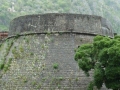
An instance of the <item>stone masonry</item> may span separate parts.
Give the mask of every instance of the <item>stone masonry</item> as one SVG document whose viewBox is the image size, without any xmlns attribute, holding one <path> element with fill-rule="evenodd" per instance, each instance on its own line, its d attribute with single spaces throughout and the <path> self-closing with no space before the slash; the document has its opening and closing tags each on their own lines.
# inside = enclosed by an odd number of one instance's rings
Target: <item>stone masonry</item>
<svg viewBox="0 0 120 90">
<path fill-rule="evenodd" d="M 6 62 L 10 58 L 12 58 L 11 66 L 10 66 L 8 71 L 5 74 L 0 71 L 0 75 L 2 73 L 2 77 L 0 79 L 0 83 L 1 83 L 0 87 L 4 90 L 87 90 L 87 86 L 88 84 L 92 79 L 92 77 L 86 77 L 83 71 L 79 69 L 78 65 L 74 59 L 74 54 L 75 54 L 74 50 L 80 45 L 85 43 L 92 42 L 94 36 L 98 35 L 102 35 L 112 37 L 114 37 L 113 31 L 109 22 L 105 19 L 99 16 L 90 15 L 72 14 L 59 14 L 52 13 L 48 14 L 28 15 L 15 18 L 12 22 L 11 20 L 8 42 L 4 41 L 2 47 L 6 48 L 6 46 L 9 46 L 9 42 L 13 41 L 13 43 L 10 48 L 8 53 L 7 51 Z M 100 90 L 107 90 L 103 84 L 103 88 Z M 1 50 L 0 54 L 6 50 Z M 91 70 L 91 74 L 92 76 L 92 72 Z"/>
<path fill-rule="evenodd" d="M 89 15 L 73 14 L 53 14 L 49 13 L 51 14 L 29 15 L 23 16 L 16 18 L 11 22 L 10 26 L 10 30 L 9 35 L 20 34 L 20 33 L 31 32 L 36 33 L 34 32 L 38 33 L 55 32 L 71 32 L 75 33 L 73 32 L 82 33 L 100 35 L 106 35 L 112 37 L 113 37 L 113 33 L 110 23 L 105 19 L 99 16 Z"/>
</svg>

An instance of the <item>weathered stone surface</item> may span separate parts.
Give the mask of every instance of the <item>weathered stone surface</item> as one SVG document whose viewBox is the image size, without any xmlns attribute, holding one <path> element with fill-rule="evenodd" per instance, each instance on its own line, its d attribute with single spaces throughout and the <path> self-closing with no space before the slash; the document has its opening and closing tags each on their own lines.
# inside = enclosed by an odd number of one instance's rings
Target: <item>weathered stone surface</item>
<svg viewBox="0 0 120 90">
<path fill-rule="evenodd" d="M 88 84 L 90 80 L 92 80 L 91 76 L 90 78 L 86 77 L 82 70 L 79 70 L 78 66 L 75 60 L 74 59 L 74 50 L 79 44 L 76 42 L 79 41 L 80 43 L 84 43 L 89 42 L 90 38 L 91 38 L 92 41 L 93 36 L 87 36 L 87 38 L 86 39 L 86 35 L 80 35 L 72 34 L 66 33 L 68 34 L 43 34 L 24 36 L 20 36 L 20 37 L 16 39 L 12 38 L 9 40 L 13 39 L 13 43 L 14 42 L 7 56 L 6 61 L 10 60 L 9 59 L 9 58 L 13 58 L 12 61 L 11 66 L 7 72 L 2 75 L 2 78 L 0 78 L 0 82 L 1 84 L 0 88 L 4 89 L 15 90 L 13 89 L 24 90 L 72 90 L 86 90 Z M 0 51 L 0 55 L 2 52 L 2 51 L 7 53 L 6 48 L 9 47 L 9 41 L 5 42 L 2 45 L 2 49 L 4 46 L 4 50 Z M 56 70 L 54 67 L 55 64 L 58 64 L 58 68 Z M 5 53 L 3 53 L 0 58 L 4 58 Z M 40 85 L 39 84 L 41 85 L 38 89 L 36 88 Z M 79 40 L 79 39 L 83 39 L 84 41 Z M 1 75 L 3 72 L 4 71 L 1 71 Z M 35 86 L 33 85 L 34 83 L 35 85 Z"/>
<path fill-rule="evenodd" d="M 86 77 L 83 71 L 79 69 L 78 65 L 74 59 L 74 54 L 75 54 L 74 50 L 80 45 L 85 43 L 92 42 L 93 38 L 96 34 L 103 35 L 107 35 L 111 37 L 113 37 L 112 29 L 111 28 L 103 18 L 98 16 L 83 15 L 77 14 L 45 14 L 41 15 L 30 15 L 19 17 L 15 19 L 11 22 L 9 36 L 19 34 L 21 34 L 21 36 L 17 35 L 16 37 L 12 37 L 7 40 L 3 42 L 0 48 L 0 60 L 5 59 L 5 65 L 9 60 L 11 57 L 12 59 L 11 65 L 8 70 L 4 73 L 4 70 L 1 70 L 0 73 L 1 78 L 0 79 L 0 88 L 3 90 L 86 90 L 87 88 L 88 83 L 92 80 L 92 77 Z M 104 86 L 101 90 L 107 90 Z M 11 46 L 10 42 L 14 42 Z M 92 76 L 92 70 L 90 73 L 91 73 Z M 29 33 L 29 35 L 27 34 L 25 33 Z M 6 47 L 10 47 L 9 49 Z"/>
<path fill-rule="evenodd" d="M 52 14 L 45 14 L 33 15 L 29 15 L 23 16 L 16 18 L 11 22 L 10 26 L 10 30 L 9 35 L 20 34 L 20 33 L 33 32 L 41 33 L 46 32 L 44 33 L 49 32 L 71 32 L 86 33 L 90 34 L 107 35 L 113 37 L 113 34 L 112 29 L 109 22 L 105 19 L 99 16 L 90 15 L 74 14 L 54 14 L 50 13 Z"/>
</svg>

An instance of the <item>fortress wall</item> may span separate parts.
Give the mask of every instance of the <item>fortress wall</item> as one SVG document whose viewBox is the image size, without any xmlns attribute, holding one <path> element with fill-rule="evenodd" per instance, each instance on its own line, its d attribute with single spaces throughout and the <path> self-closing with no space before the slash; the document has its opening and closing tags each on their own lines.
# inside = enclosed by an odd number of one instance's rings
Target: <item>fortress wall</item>
<svg viewBox="0 0 120 90">
<path fill-rule="evenodd" d="M 1 85 L 0 87 L 1 89 L 12 90 L 16 89 L 21 90 L 87 90 L 87 87 L 89 83 L 92 79 L 92 77 L 86 77 L 86 76 L 83 71 L 79 69 L 77 62 L 74 59 L 74 54 L 75 48 L 84 43 L 87 43 L 92 41 L 94 36 L 83 35 L 66 33 L 58 33 L 54 34 L 38 34 L 18 37 L 17 39 L 11 38 L 5 43 L 3 43 L 2 47 L 7 48 L 7 44 L 9 47 L 9 40 L 13 40 L 13 44 L 7 56 L 6 61 L 10 60 L 9 59 L 9 58 L 13 58 L 11 64 L 8 71 L 2 75 L 2 78 L 0 78 Z M 58 64 L 58 68 L 54 69 L 54 64 Z M 4 57 L 4 53 L 3 53 L 0 58 L 0 59 Z M 102 88 L 101 90 L 107 90 L 106 88 Z M 4 52 L 2 50 L 0 53 Z M 0 75 L 3 72 L 1 71 Z M 90 72 L 91 74 L 92 76 L 92 72 Z"/>
<path fill-rule="evenodd" d="M 33 15 L 29 15 L 23 16 L 16 18 L 11 22 L 9 30 L 10 30 L 9 35 L 9 36 L 11 35 L 30 32 L 32 33 L 34 32 L 38 33 L 49 32 L 71 32 L 86 33 L 93 34 L 106 35 L 112 37 L 113 37 L 112 29 L 109 24 L 107 20 L 99 16 L 90 15 L 74 14 L 54 14 L 50 13 L 52 14 L 45 14 Z"/>
<path fill-rule="evenodd" d="M 1 76 L 0 81 L 1 85 L 0 88 L 4 89 L 15 90 L 15 89 L 20 90 L 87 90 L 87 86 L 88 84 L 92 79 L 92 77 L 86 77 L 83 71 L 79 69 L 77 62 L 74 59 L 75 49 L 79 46 L 85 43 L 92 42 L 95 35 L 99 34 L 100 35 L 107 35 L 111 37 L 113 37 L 112 29 L 111 29 L 106 20 L 100 17 L 96 16 L 85 15 L 75 14 L 44 14 L 42 15 L 30 15 L 19 17 L 13 20 L 10 25 L 10 29 L 9 36 L 19 34 L 23 34 L 23 35 L 16 38 L 10 37 L 12 38 L 8 38 L 7 42 L 3 42 L 2 47 L 0 53 L 4 53 L 0 56 L 1 61 L 3 59 L 6 54 L 6 62 L 10 59 L 8 58 L 13 58 L 11 64 L 8 71 L 4 74 Z M 4 48 L 10 47 L 9 41 L 12 41 L 13 43 L 9 51 L 5 54 L 5 52 L 6 49 L 2 50 Z M 56 63 L 58 64 L 58 68 L 57 69 L 53 68 Z M 30 35 L 24 35 L 27 33 L 34 33 Z M 102 88 L 101 90 L 107 90 L 106 88 Z M 1 69 L 0 74 L 3 73 Z M 91 74 L 92 76 L 92 71 Z"/>
<path fill-rule="evenodd" d="M 79 46 L 80 44 L 90 42 L 93 38 L 93 36 L 71 34 L 68 33 L 64 34 L 42 34 L 25 36 L 21 36 L 13 41 L 14 42 L 12 47 L 11 48 L 7 57 L 7 60 L 12 57 L 13 59 L 11 65 L 11 67 L 9 69 L 0 79 L 1 85 L 0 88 L 8 90 L 6 89 L 12 90 L 16 89 L 20 90 L 57 90 L 55 89 L 62 90 L 86 90 L 88 83 L 93 79 L 90 77 L 86 77 L 83 71 L 79 69 L 79 68 L 76 61 L 74 59 L 74 52 L 75 48 Z M 37 83 L 37 86 L 40 82 L 41 86 L 40 85 L 39 89 L 37 89 L 37 87 L 30 83 L 35 83 L 33 82 Z M 53 66 L 57 63 L 58 65 L 58 69 L 54 69 Z M 21 81 L 24 80 L 24 78 L 27 79 L 27 83 Z M 5 47 L 9 41 L 4 45 L 3 46 Z M 15 58 L 16 54 L 18 56 Z M 15 52 L 17 53 L 13 53 L 13 51 Z M 3 54 L 0 58 L 2 58 Z M 33 55 L 30 54 L 33 53 Z M 1 81 L 5 81 L 3 82 L 1 82 Z M 10 38 L 13 39 L 15 38 Z M 21 52 L 22 49 L 22 54 Z M 0 53 L 2 52 L 1 50 Z"/>
</svg>

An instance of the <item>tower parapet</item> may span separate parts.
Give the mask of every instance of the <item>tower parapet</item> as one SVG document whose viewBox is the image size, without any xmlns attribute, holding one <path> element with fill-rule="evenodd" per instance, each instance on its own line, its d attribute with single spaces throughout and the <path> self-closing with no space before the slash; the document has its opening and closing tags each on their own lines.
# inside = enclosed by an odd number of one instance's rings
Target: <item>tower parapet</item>
<svg viewBox="0 0 120 90">
<path fill-rule="evenodd" d="M 91 15 L 74 14 L 62 14 L 48 13 L 50 14 L 45 14 L 31 15 L 21 16 L 17 18 L 16 18 L 11 22 L 9 30 L 10 30 L 9 35 L 9 36 L 12 35 L 19 34 L 23 34 L 27 32 L 30 33 L 38 33 L 55 32 L 69 32 L 85 34 L 90 34 L 101 35 L 113 37 L 114 36 L 113 31 L 109 22 L 105 19 L 99 16 Z"/>
</svg>

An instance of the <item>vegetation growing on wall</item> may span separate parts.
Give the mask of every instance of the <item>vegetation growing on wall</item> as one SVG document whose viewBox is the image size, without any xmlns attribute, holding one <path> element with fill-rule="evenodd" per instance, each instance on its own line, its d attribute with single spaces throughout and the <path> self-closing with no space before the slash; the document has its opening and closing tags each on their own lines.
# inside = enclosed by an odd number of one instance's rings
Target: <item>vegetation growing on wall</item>
<svg viewBox="0 0 120 90">
<path fill-rule="evenodd" d="M 59 66 L 58 63 L 54 63 L 53 66 L 54 69 L 58 69 Z"/>
<path fill-rule="evenodd" d="M 3 56 L 0 57 L 2 57 L 0 61 L 0 70 L 4 70 L 6 72 L 10 66 L 10 64 L 12 60 L 12 58 L 9 58 L 8 62 L 6 61 L 7 59 L 7 57 L 11 48 L 13 44 L 13 39 L 11 40 L 6 40 L 6 44 L 7 46 L 4 52 L 3 52 Z M 3 47 L 1 43 L 1 45 L 0 50 L 3 51 L 4 46 Z"/>
<path fill-rule="evenodd" d="M 77 76 L 73 76 L 77 74 L 76 71 L 70 70 L 71 69 L 71 65 L 70 67 L 68 62 L 67 65 L 68 63 L 67 69 L 68 67 L 69 71 L 65 68 L 64 67 L 65 63 L 63 64 L 62 60 L 60 61 L 56 59 L 54 62 L 54 58 L 50 60 L 50 59 L 46 57 L 47 55 L 51 54 L 51 45 L 57 47 L 59 43 L 58 40 L 56 45 L 55 41 L 56 43 L 55 39 L 58 38 L 57 41 L 61 35 L 62 38 L 62 34 L 57 33 L 57 36 L 55 32 L 55 35 L 51 33 L 48 33 L 44 34 L 39 34 L 41 35 L 36 34 L 28 35 L 17 35 L 8 39 L 5 41 L 4 41 L 0 47 L 0 61 L 5 56 L 6 58 L 4 65 L 4 68 L 0 70 L 0 88 L 3 89 L 10 90 L 19 89 L 23 89 L 25 88 L 27 90 L 31 89 L 33 90 L 48 89 L 52 90 L 59 89 L 69 90 L 75 88 L 79 88 L 78 82 L 79 84 L 79 77 Z M 11 46 L 8 53 L 6 57 L 5 54 L 6 56 L 6 47 L 10 47 L 8 46 Z M 10 42 L 13 41 L 12 47 L 10 43 Z M 59 52 L 59 50 L 54 50 L 57 52 Z"/>
<path fill-rule="evenodd" d="M 46 34 L 43 39 L 39 40 L 41 39 L 35 35 L 30 35 L 24 36 L 16 35 L 15 37 L 8 39 L 1 44 L 0 49 L 0 85 L 5 86 L 1 89 L 8 89 L 12 90 L 19 86 L 17 86 L 18 84 L 19 85 L 23 87 L 27 85 L 33 89 L 36 90 L 36 89 L 40 89 L 43 84 L 50 76 L 49 74 L 47 77 L 44 77 L 42 79 L 44 78 L 44 80 L 37 81 L 41 78 L 39 78 L 42 74 L 43 70 L 47 69 L 46 68 L 46 65 L 44 61 L 45 61 L 46 54 L 48 51 L 48 44 L 50 40 L 48 34 Z M 2 81 L 4 75 L 8 75 L 7 78 L 11 78 L 6 81 L 4 83 L 3 80 Z M 33 47 L 36 50 L 34 51 L 33 52 Z M 52 68 L 51 68 L 52 70 L 54 69 Z M 16 85 L 15 88 L 14 85 Z"/>
<path fill-rule="evenodd" d="M 115 36 L 115 38 L 111 39 L 107 37 L 100 36 L 96 36 L 94 39 L 93 43 L 91 44 L 86 44 L 82 45 L 76 50 L 75 59 L 78 63 L 80 69 L 81 68 L 89 77 L 89 71 L 92 69 L 94 69 L 94 73 L 93 77 L 94 79 L 90 84 L 88 90 L 93 90 L 94 85 L 95 87 L 96 85 L 99 90 L 102 86 L 104 82 L 105 84 L 105 85 L 108 89 L 119 90 L 120 88 L 120 36 Z"/>
</svg>

